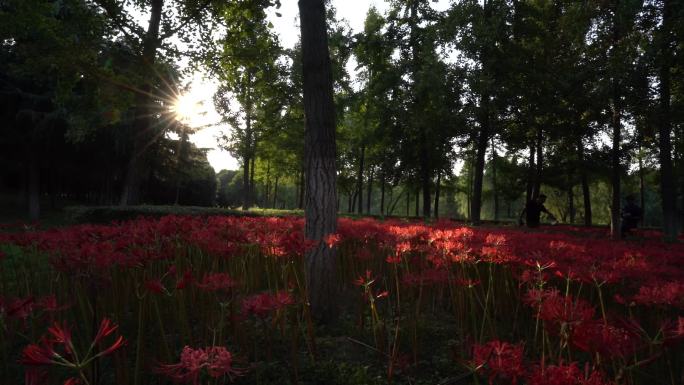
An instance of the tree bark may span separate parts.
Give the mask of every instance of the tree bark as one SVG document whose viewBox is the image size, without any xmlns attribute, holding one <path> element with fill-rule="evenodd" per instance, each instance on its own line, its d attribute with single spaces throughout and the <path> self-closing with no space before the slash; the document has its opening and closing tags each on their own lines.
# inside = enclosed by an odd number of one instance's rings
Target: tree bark
<svg viewBox="0 0 684 385">
<path fill-rule="evenodd" d="M 305 191 L 305 173 L 306 172 L 302 171 L 299 174 L 299 185 L 298 200 L 297 207 L 300 209 L 304 209 Z"/>
<path fill-rule="evenodd" d="M 592 209 L 591 204 L 590 189 L 587 170 L 587 166 L 585 160 L 584 146 L 581 138 L 579 138 L 577 144 L 578 158 L 580 166 L 580 175 L 582 190 L 583 199 L 584 217 L 584 226 L 592 226 Z"/>
<path fill-rule="evenodd" d="M 663 20 L 661 28 L 661 41 L 660 54 L 661 58 L 659 90 L 660 104 L 659 145 L 660 175 L 661 193 L 663 216 L 663 233 L 665 240 L 671 242 L 676 240 L 677 235 L 676 199 L 672 155 L 670 107 L 671 93 L 671 76 L 673 39 L 671 30 L 672 18 L 672 0 L 663 0 Z"/>
<path fill-rule="evenodd" d="M 471 208 L 470 212 L 471 216 L 471 222 L 474 224 L 479 224 L 481 220 L 482 194 L 484 173 L 485 157 L 489 139 L 488 113 L 484 112 L 485 117 L 482 120 L 481 124 L 482 126 L 477 141 L 475 165 L 473 185 L 473 194 L 471 202 Z"/>
<path fill-rule="evenodd" d="M 383 217 L 385 214 L 385 182 L 386 184 L 385 178 L 385 174 L 384 167 L 381 171 L 381 192 L 380 209 L 380 213 Z"/>
<path fill-rule="evenodd" d="M 442 172 L 438 171 L 437 176 L 437 180 L 435 188 L 434 212 L 434 218 L 437 219 L 439 218 L 439 205 L 440 193 L 441 177 L 441 173 Z"/>
<path fill-rule="evenodd" d="M 152 98 L 149 93 L 152 89 L 150 75 L 153 71 L 153 66 L 155 65 L 157 49 L 159 45 L 159 34 L 164 0 L 152 0 L 148 28 L 143 44 L 143 49 L 140 66 L 147 69 L 147 75 L 141 90 L 136 97 L 135 120 L 133 138 L 133 148 L 131 157 L 128 163 L 120 204 L 121 206 L 139 204 L 141 199 L 141 185 L 147 162 L 146 155 L 148 146 L 157 140 L 157 135 L 152 132 L 151 111 Z"/>
<path fill-rule="evenodd" d="M 249 193 L 249 206 L 246 208 L 248 209 L 254 206 L 255 202 L 256 195 L 255 182 L 254 183 L 255 177 L 255 155 L 256 154 L 252 153 L 251 158 L 250 177 L 248 193 Z"/>
<path fill-rule="evenodd" d="M 418 217 L 420 216 L 420 189 L 418 189 L 416 190 L 415 199 L 415 216 Z"/>
<path fill-rule="evenodd" d="M 277 209 L 277 205 L 278 189 L 279 177 L 277 176 L 276 175 L 274 183 L 273 202 L 273 209 Z"/>
<path fill-rule="evenodd" d="M 358 214 L 363 214 L 363 175 L 365 155 L 365 146 L 361 146 L 360 153 L 359 161 L 359 165 L 357 177 L 358 209 Z"/>
<path fill-rule="evenodd" d="M 38 152 L 35 148 L 36 144 L 32 144 L 29 150 L 28 175 L 28 201 L 29 219 L 32 221 L 36 221 L 40 219 L 40 165 Z"/>
<path fill-rule="evenodd" d="M 621 191 L 620 187 L 621 177 L 621 151 L 620 147 L 621 139 L 621 93 L 617 70 L 613 70 L 611 82 L 612 82 L 612 115 L 611 119 L 612 133 L 612 142 L 611 161 L 612 167 L 611 184 L 612 188 L 611 211 L 611 236 L 615 239 L 621 239 L 620 219 L 621 209 Z M 618 47 L 620 40 L 619 22 L 616 18 L 613 22 L 613 38 L 612 42 L 614 51 Z M 615 13 L 617 13 L 619 2 L 616 2 L 615 9 Z"/>
<path fill-rule="evenodd" d="M 407 190 L 406 205 L 406 216 L 409 217 L 410 215 L 410 189 L 407 185 L 406 192 Z"/>
<path fill-rule="evenodd" d="M 543 129 L 540 127 L 537 132 L 536 153 L 537 158 L 536 163 L 536 171 L 534 187 L 532 197 L 532 199 L 536 199 L 541 193 L 541 184 L 543 169 Z"/>
<path fill-rule="evenodd" d="M 250 169 L 251 161 L 248 156 L 245 156 L 243 162 L 243 201 L 242 210 L 248 210 L 250 205 L 249 195 L 250 187 L 249 189 L 250 177 Z"/>
<path fill-rule="evenodd" d="M 372 190 L 373 177 L 374 175 L 374 170 L 372 166 L 371 165 L 369 172 L 368 180 L 367 197 L 367 201 L 366 212 L 369 216 L 371 213 Z"/>
<path fill-rule="evenodd" d="M 534 188 L 535 184 L 535 174 L 536 166 L 535 162 L 536 146 L 531 144 L 529 149 L 528 166 L 529 166 L 528 173 L 526 193 L 526 203 L 533 199 Z"/>
<path fill-rule="evenodd" d="M 492 138 L 492 183 L 494 206 L 494 220 L 497 221 L 499 220 L 499 200 L 498 196 L 497 175 L 496 173 L 497 169 L 497 158 L 498 156 L 495 145 L 494 138 Z"/>
<path fill-rule="evenodd" d="M 306 169 L 306 189 L 305 234 L 307 239 L 317 241 L 317 245 L 308 252 L 305 257 L 308 298 L 313 317 L 323 323 L 330 323 L 338 318 L 337 298 L 336 247 L 329 248 L 323 240 L 326 236 L 337 232 L 337 216 L 335 114 L 332 73 L 329 51 L 324 0 L 299 0 L 303 73 L 304 102 L 306 122 L 305 147 Z"/>
</svg>

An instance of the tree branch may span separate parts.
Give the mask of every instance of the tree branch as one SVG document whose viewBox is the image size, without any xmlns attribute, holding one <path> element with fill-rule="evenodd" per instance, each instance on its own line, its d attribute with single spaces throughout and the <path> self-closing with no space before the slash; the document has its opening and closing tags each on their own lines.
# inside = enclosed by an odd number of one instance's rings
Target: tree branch
<svg viewBox="0 0 684 385">
<path fill-rule="evenodd" d="M 187 25 L 198 16 L 203 11 L 209 6 L 212 0 L 205 0 L 205 2 L 201 5 L 190 15 L 182 20 L 178 26 L 172 29 L 161 36 L 158 40 L 162 41 L 174 35 Z"/>
</svg>

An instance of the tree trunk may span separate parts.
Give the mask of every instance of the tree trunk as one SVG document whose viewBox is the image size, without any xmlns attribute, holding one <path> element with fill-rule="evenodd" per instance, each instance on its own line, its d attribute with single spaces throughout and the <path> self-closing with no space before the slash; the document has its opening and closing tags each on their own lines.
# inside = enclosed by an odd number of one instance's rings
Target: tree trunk
<svg viewBox="0 0 684 385">
<path fill-rule="evenodd" d="M 526 194 L 526 202 L 532 201 L 533 197 L 535 182 L 535 174 L 536 166 L 535 162 L 536 146 L 531 144 L 529 150 L 528 167 L 529 165 L 528 174 Z"/>
<path fill-rule="evenodd" d="M 251 161 L 246 155 L 243 159 L 243 201 L 242 210 L 248 210 L 250 205 L 249 195 L 250 187 L 249 189 L 250 177 L 250 169 Z"/>
<path fill-rule="evenodd" d="M 644 226 L 646 217 L 645 202 L 645 174 L 643 166 L 643 158 L 642 149 L 640 145 L 639 156 L 638 160 L 639 162 L 639 170 L 640 192 L 640 206 L 642 209 L 642 217 L 640 223 L 641 226 Z"/>
<path fill-rule="evenodd" d="M 146 155 L 148 147 L 158 139 L 158 135 L 152 132 L 151 111 L 151 105 L 153 101 L 150 95 L 152 89 L 150 75 L 155 64 L 157 49 L 160 43 L 159 38 L 159 33 L 162 16 L 163 0 L 152 0 L 148 28 L 143 44 L 143 50 L 140 64 L 142 68 L 147 68 L 148 72 L 145 77 L 141 90 L 136 96 L 135 118 L 133 138 L 133 148 L 131 157 L 128 163 L 120 202 L 121 206 L 139 204 L 141 199 L 141 185 L 147 162 Z"/>
<path fill-rule="evenodd" d="M 568 193 L 568 202 L 570 222 L 572 224 L 574 224 L 575 220 L 574 194 L 573 188 L 572 184 L 569 188 Z"/>
<path fill-rule="evenodd" d="M 324 323 L 330 323 L 338 318 L 337 298 L 336 247 L 329 248 L 323 240 L 326 236 L 337 232 L 335 112 L 332 73 L 329 51 L 324 0 L 299 0 L 304 98 L 306 122 L 305 149 L 306 165 L 306 189 L 305 234 L 307 239 L 319 242 L 305 256 L 308 299 L 313 317 Z"/>
<path fill-rule="evenodd" d="M 365 147 L 361 146 L 358 172 L 357 176 L 358 210 L 358 214 L 363 214 L 363 175 L 365 155 Z"/>
<path fill-rule="evenodd" d="M 248 193 L 249 191 L 249 204 L 248 209 L 254 206 L 255 202 L 256 194 L 255 184 L 254 179 L 255 181 L 255 155 L 256 154 L 252 153 L 251 160 L 250 175 L 249 188 Z"/>
<path fill-rule="evenodd" d="M 298 209 L 304 209 L 305 187 L 305 174 L 302 170 L 299 174 L 299 184 L 298 201 L 297 205 Z"/>
<path fill-rule="evenodd" d="M 440 193 L 441 177 L 441 173 L 442 172 L 438 171 L 437 176 L 437 182 L 435 187 L 435 191 L 434 212 L 434 218 L 437 219 L 439 218 L 439 205 Z"/>
<path fill-rule="evenodd" d="M 590 190 L 588 178 L 587 167 L 585 160 L 584 147 L 583 142 L 580 137 L 577 144 L 578 158 L 580 166 L 580 175 L 582 190 L 583 199 L 584 215 L 584 226 L 592 226 L 592 210 L 591 203 Z"/>
<path fill-rule="evenodd" d="M 278 208 L 277 205 L 278 189 L 279 177 L 277 176 L 276 175 L 274 184 L 273 201 L 273 209 L 277 209 Z"/>
<path fill-rule="evenodd" d="M 33 143 L 29 150 L 28 175 L 28 203 L 29 219 L 32 221 L 38 221 L 40 217 L 40 165 L 38 152 Z"/>
<path fill-rule="evenodd" d="M 672 0 L 663 0 L 663 22 L 661 28 L 661 62 L 659 87 L 660 105 L 659 146 L 661 193 L 663 216 L 663 233 L 665 240 L 671 242 L 676 240 L 677 233 L 676 199 L 672 155 L 670 103 L 671 95 L 671 75 L 673 38 L 671 29 L 672 17 Z"/>
<path fill-rule="evenodd" d="M 612 167 L 611 184 L 612 188 L 611 211 L 611 236 L 615 239 L 621 239 L 621 234 L 620 224 L 621 204 L 620 186 L 621 178 L 621 162 L 620 158 L 621 152 L 620 146 L 621 140 L 621 92 L 619 83 L 617 70 L 613 70 L 612 74 L 612 116 L 611 120 L 612 132 L 612 147 L 611 158 Z M 616 50 L 620 40 L 619 22 L 616 18 L 613 22 L 613 44 Z M 616 1 L 615 12 L 617 12 L 618 5 Z"/>
<path fill-rule="evenodd" d="M 534 188 L 532 196 L 532 199 L 536 199 L 541 193 L 541 185 L 543 169 L 543 129 L 540 127 L 537 132 L 536 153 L 537 158 L 536 163 L 536 171 Z"/>
<path fill-rule="evenodd" d="M 384 167 L 381 171 L 381 193 L 380 208 L 380 212 L 381 216 L 385 216 L 385 174 Z"/>
<path fill-rule="evenodd" d="M 410 215 L 410 189 L 407 185 L 406 192 L 407 190 L 406 205 L 406 216 L 409 217 Z"/>
<path fill-rule="evenodd" d="M 473 187 L 473 194 L 471 202 L 471 208 L 470 212 L 471 216 L 471 222 L 476 225 L 480 223 L 481 217 L 482 195 L 485 160 L 486 151 L 488 146 L 489 137 L 488 116 L 488 112 L 484 112 L 485 117 L 482 120 L 481 124 L 482 126 L 477 141 Z"/>
<path fill-rule="evenodd" d="M 366 212 L 369 216 L 371 213 L 372 190 L 373 177 L 374 175 L 374 170 L 372 166 L 371 165 L 369 172 L 368 180 L 367 197 L 367 201 Z"/>
<path fill-rule="evenodd" d="M 419 203 L 420 193 L 420 189 L 418 189 L 416 190 L 415 201 L 415 216 L 418 217 L 420 216 L 420 207 Z"/>
<path fill-rule="evenodd" d="M 497 157 L 498 157 L 495 145 L 494 138 L 492 138 L 492 183 L 494 206 L 494 220 L 497 221 L 499 220 L 499 200 L 498 196 L 497 175 L 496 173 L 497 169 Z"/>
</svg>

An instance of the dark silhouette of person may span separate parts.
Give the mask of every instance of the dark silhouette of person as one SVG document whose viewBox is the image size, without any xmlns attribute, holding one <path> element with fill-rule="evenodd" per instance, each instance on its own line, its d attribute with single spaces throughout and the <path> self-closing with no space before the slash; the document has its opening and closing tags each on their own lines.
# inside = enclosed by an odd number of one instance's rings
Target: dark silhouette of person
<svg viewBox="0 0 684 385">
<path fill-rule="evenodd" d="M 628 195 L 625 199 L 626 203 L 622 209 L 621 214 L 621 234 L 623 237 L 629 234 L 631 230 L 637 228 L 639 223 L 643 217 L 643 212 L 641 207 L 636 204 L 634 195 Z"/>
<path fill-rule="evenodd" d="M 522 216 L 525 216 L 525 224 L 530 228 L 537 228 L 540 224 L 540 217 L 542 212 L 547 214 L 547 215 L 551 220 L 555 221 L 557 219 L 545 208 L 544 203 L 547 198 L 545 194 L 540 194 L 537 198 L 532 200 L 528 201 L 525 207 L 522 211 L 519 218 L 519 225 L 523 224 Z"/>
</svg>

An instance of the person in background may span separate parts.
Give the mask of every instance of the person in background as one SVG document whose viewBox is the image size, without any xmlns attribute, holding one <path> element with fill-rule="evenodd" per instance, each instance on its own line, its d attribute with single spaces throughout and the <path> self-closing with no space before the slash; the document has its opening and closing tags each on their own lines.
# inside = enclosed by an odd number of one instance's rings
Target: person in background
<svg viewBox="0 0 684 385">
<path fill-rule="evenodd" d="M 547 198 L 545 194 L 540 194 L 537 198 L 532 200 L 528 201 L 525 207 L 522 211 L 519 217 L 519 225 L 523 226 L 523 216 L 525 216 L 525 224 L 530 228 L 537 228 L 540 224 L 540 217 L 542 212 L 547 214 L 547 215 L 552 221 L 556 221 L 555 216 L 548 211 L 544 205 Z"/>
<path fill-rule="evenodd" d="M 636 204 L 636 200 L 634 195 L 629 194 L 631 195 L 627 195 L 625 199 L 626 203 L 622 209 L 621 214 L 621 234 L 623 238 L 630 233 L 632 229 L 637 228 L 638 224 L 641 220 L 643 216 L 643 212 L 641 207 Z"/>
</svg>

